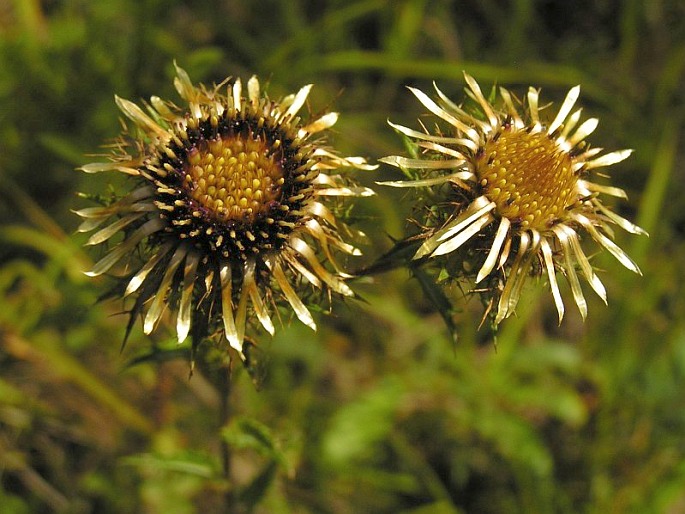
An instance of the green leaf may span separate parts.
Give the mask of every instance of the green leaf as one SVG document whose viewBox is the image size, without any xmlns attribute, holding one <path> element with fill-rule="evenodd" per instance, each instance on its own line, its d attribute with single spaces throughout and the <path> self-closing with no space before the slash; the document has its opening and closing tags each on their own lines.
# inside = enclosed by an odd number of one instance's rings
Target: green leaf
<svg viewBox="0 0 685 514">
<path fill-rule="evenodd" d="M 453 343 L 456 345 L 458 340 L 458 329 L 454 320 L 455 309 L 449 299 L 446 295 L 443 288 L 431 277 L 420 268 L 416 266 L 412 267 L 413 275 L 418 281 L 426 296 L 436 308 L 443 319 L 447 327 Z"/>
<path fill-rule="evenodd" d="M 270 461 L 254 479 L 250 483 L 248 486 L 241 490 L 239 497 L 241 503 L 251 507 L 255 506 L 262 500 L 275 477 L 278 470 L 278 463 L 275 461 Z"/>
<path fill-rule="evenodd" d="M 205 478 L 212 478 L 217 476 L 215 465 L 209 458 L 203 455 L 195 453 L 190 453 L 170 456 L 148 453 L 126 457 L 120 460 L 123 465 L 139 468 L 144 468 L 155 471 L 170 471 Z"/>
<path fill-rule="evenodd" d="M 273 460 L 284 467 L 288 467 L 288 462 L 285 453 L 281 450 L 279 442 L 272 433 L 269 427 L 255 419 L 244 417 L 233 419 L 226 427 L 223 428 L 221 433 L 224 440 L 230 446 L 235 449 L 248 449 L 253 450 L 264 456 Z"/>
<path fill-rule="evenodd" d="M 381 380 L 375 388 L 362 395 L 355 401 L 340 408 L 336 413 L 324 437 L 322 445 L 322 450 L 326 458 L 337 464 L 353 461 L 373 453 L 378 444 L 388 437 L 394 426 L 396 413 L 402 399 L 406 393 L 406 387 L 399 377 L 390 376 Z"/>
<path fill-rule="evenodd" d="M 401 514 L 460 514 L 464 512 L 449 501 L 438 501 L 430 503 L 418 507 L 401 511 Z"/>
</svg>

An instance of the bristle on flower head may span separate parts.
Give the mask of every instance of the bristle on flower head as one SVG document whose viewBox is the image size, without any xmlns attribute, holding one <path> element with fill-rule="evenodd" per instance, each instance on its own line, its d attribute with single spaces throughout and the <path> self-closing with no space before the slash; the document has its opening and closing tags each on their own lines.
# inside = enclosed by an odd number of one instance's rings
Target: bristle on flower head
<svg viewBox="0 0 685 514">
<path fill-rule="evenodd" d="M 342 168 L 375 169 L 359 157 L 341 157 L 324 145 L 318 134 L 336 123 L 337 113 L 328 113 L 306 124 L 297 115 L 307 100 L 311 84 L 278 102 L 263 96 L 256 76 L 248 81 L 246 98 L 240 80 L 213 88 L 193 85 L 185 71 L 177 66 L 174 84 L 187 106 L 186 110 L 153 96 L 146 112 L 134 103 L 116 96 L 116 103 L 137 130 L 122 136 L 107 163 L 91 163 L 81 168 L 87 172 L 117 171 L 135 177 L 136 189 L 108 206 L 82 209 L 76 213 L 85 219 L 79 230 L 90 232 L 112 218 L 113 222 L 90 237 L 88 244 L 101 244 L 123 231 L 123 238 L 87 274 L 97 276 L 123 266 L 125 296 L 136 294 L 132 317 L 144 312 L 144 332 L 153 332 L 167 305 L 177 310 L 177 335 L 180 343 L 192 333 L 196 342 L 221 326 L 229 343 L 243 358 L 243 340 L 253 315 L 268 333 L 275 333 L 268 304 L 286 303 L 301 321 L 315 329 L 315 322 L 294 286 L 301 289 L 303 279 L 313 286 L 347 296 L 353 295 L 333 257 L 334 250 L 357 255 L 359 250 L 342 240 L 339 229 L 342 225 L 326 204 L 329 197 L 366 196 L 373 194 L 370 189 L 352 185 L 340 175 L 328 175 L 326 171 Z M 132 253 L 139 248 L 146 260 L 142 266 L 133 268 Z"/>
<path fill-rule="evenodd" d="M 587 305 L 578 279 L 577 270 L 606 303 L 606 292 L 583 250 L 580 241 L 583 232 L 635 273 L 640 269 L 613 241 L 612 223 L 634 234 L 646 234 L 643 230 L 610 210 L 599 200 L 599 193 L 625 198 L 625 191 L 589 181 L 592 170 L 620 162 L 631 154 L 629 149 L 599 155 L 602 149 L 589 147 L 585 139 L 596 129 L 598 121 L 592 117 L 579 125 L 581 109 L 573 110 L 581 89 L 577 86 L 571 89 L 554 118 L 547 120 L 539 106 L 539 92 L 531 87 L 524 101 L 518 102 L 508 90 L 499 88 L 501 103 L 492 103 L 486 99 L 476 81 L 466 73 L 466 95 L 478 106 L 472 111 L 455 104 L 435 86 L 438 99 L 434 100 L 418 89 L 409 88 L 427 110 L 449 128 L 434 134 L 391 124 L 397 131 L 413 140 L 422 158 L 388 156 L 380 161 L 403 169 L 413 180 L 383 183 L 395 187 L 427 187 L 447 185 L 448 200 L 427 210 L 429 216 L 423 223 L 422 242 L 413 259 L 432 258 L 447 255 L 476 261 L 475 283 L 487 280 L 486 295 L 495 306 L 495 325 L 514 312 L 527 276 L 546 273 L 560 321 L 564 314 L 564 306 L 557 281 L 558 270 L 567 277 L 575 301 L 584 319 L 587 313 Z M 462 272 L 457 278 L 464 278 L 468 272 Z"/>
</svg>

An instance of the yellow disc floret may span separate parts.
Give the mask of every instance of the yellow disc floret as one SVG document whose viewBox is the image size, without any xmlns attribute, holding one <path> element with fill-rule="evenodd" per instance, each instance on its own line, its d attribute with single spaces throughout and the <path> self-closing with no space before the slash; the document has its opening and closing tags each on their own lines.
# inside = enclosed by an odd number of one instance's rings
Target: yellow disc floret
<svg viewBox="0 0 685 514">
<path fill-rule="evenodd" d="M 268 144 L 258 138 L 245 138 L 238 136 L 228 136 L 204 141 L 188 154 L 185 169 L 185 182 L 191 197 L 206 209 L 216 221 L 252 221 L 267 211 L 272 202 L 280 199 L 282 186 L 284 182 L 284 173 L 277 154 L 271 153 Z"/>
<path fill-rule="evenodd" d="M 496 213 L 511 220 L 520 220 L 522 228 L 542 231 L 549 228 L 556 220 L 563 218 L 567 208 L 575 203 L 577 177 L 572 170 L 572 160 L 568 152 L 563 151 L 547 134 L 541 132 L 533 133 L 505 129 L 487 142 L 477 161 L 476 174 L 487 197 L 497 205 Z"/>
</svg>

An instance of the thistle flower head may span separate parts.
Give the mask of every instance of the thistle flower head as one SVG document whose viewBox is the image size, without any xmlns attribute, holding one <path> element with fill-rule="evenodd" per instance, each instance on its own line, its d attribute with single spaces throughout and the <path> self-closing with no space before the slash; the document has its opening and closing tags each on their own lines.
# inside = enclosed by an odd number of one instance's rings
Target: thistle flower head
<svg viewBox="0 0 685 514">
<path fill-rule="evenodd" d="M 144 108 L 116 96 L 116 103 L 135 129 L 119 138 L 107 162 L 87 164 L 80 169 L 88 173 L 113 171 L 132 176 L 133 190 L 109 205 L 78 210 L 77 214 L 85 219 L 78 230 L 85 232 L 101 227 L 87 242 L 91 245 L 101 244 L 122 233 L 119 241 L 87 274 L 95 276 L 118 269 L 123 276 L 122 295 L 136 297 L 131 316 L 143 313 L 145 334 L 153 332 L 167 306 L 176 311 L 177 336 L 180 344 L 192 332 L 194 343 L 216 330 L 222 330 L 231 346 L 242 354 L 246 328 L 254 318 L 271 334 L 275 331 L 270 312 L 272 306 L 288 305 L 302 322 L 314 329 L 316 325 L 300 294 L 309 285 L 346 296 L 354 294 L 344 281 L 347 276 L 334 260 L 334 253 L 359 254 L 359 250 L 342 240 L 341 230 L 348 230 L 336 217 L 328 202 L 337 197 L 373 195 L 371 189 L 354 186 L 336 171 L 340 168 L 373 169 L 362 158 L 337 156 L 319 135 L 336 123 L 337 113 L 328 113 L 305 123 L 298 115 L 307 100 L 311 84 L 277 102 L 260 93 L 260 83 L 254 76 L 247 83 L 247 96 L 239 79 L 210 88 L 193 85 L 185 71 L 177 66 L 174 85 L 187 106 L 183 109 L 154 96 Z"/>
<path fill-rule="evenodd" d="M 450 100 L 436 87 L 436 101 L 418 89 L 409 88 L 426 109 L 439 119 L 437 132 L 419 131 L 390 123 L 396 130 L 413 141 L 422 154 L 413 158 L 390 156 L 380 160 L 406 171 L 414 180 L 384 183 L 396 187 L 425 187 L 445 185 L 449 200 L 429 207 L 420 237 L 422 242 L 413 259 L 428 259 L 440 256 L 475 261 L 477 272 L 475 283 L 486 281 L 485 290 L 495 308 L 495 325 L 514 312 L 524 283 L 529 275 L 547 274 L 560 321 L 564 314 L 564 306 L 557 280 L 559 272 L 568 279 L 574 300 L 584 319 L 587 313 L 587 305 L 578 277 L 578 271 L 606 303 L 605 289 L 581 246 L 581 238 L 588 236 L 632 271 L 639 273 L 639 268 L 613 240 L 612 223 L 634 234 L 645 234 L 643 230 L 617 214 L 602 203 L 600 194 L 626 198 L 624 190 L 592 181 L 593 171 L 622 161 L 630 155 L 630 149 L 603 153 L 601 148 L 591 148 L 585 139 L 597 128 L 598 120 L 593 117 L 581 122 L 581 109 L 573 110 L 581 89 L 577 86 L 571 89 L 556 114 L 548 119 L 539 104 L 539 92 L 531 87 L 523 101 L 517 101 L 507 89 L 499 88 L 499 101 L 489 102 L 472 76 L 465 74 L 467 94 L 477 107 L 471 112 Z"/>
</svg>

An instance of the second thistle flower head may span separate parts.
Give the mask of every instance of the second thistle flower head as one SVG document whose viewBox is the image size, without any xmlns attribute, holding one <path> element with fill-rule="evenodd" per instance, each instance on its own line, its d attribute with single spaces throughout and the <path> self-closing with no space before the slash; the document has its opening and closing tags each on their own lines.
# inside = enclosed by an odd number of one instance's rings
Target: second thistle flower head
<svg viewBox="0 0 685 514">
<path fill-rule="evenodd" d="M 135 297 L 131 318 L 143 313 L 145 334 L 153 331 L 167 306 L 175 310 L 178 342 L 192 334 L 194 343 L 211 333 L 223 331 L 230 345 L 243 356 L 243 339 L 253 316 L 267 332 L 274 334 L 271 307 L 286 306 L 305 324 L 315 329 L 315 323 L 301 296 L 307 284 L 350 297 L 353 293 L 343 280 L 347 277 L 333 259 L 336 252 L 359 254 L 358 249 L 342 240 L 343 224 L 337 220 L 329 202 L 338 197 L 373 195 L 371 189 L 353 186 L 335 171 L 341 168 L 373 169 L 361 157 L 341 157 L 327 147 L 319 134 L 336 123 L 337 113 L 329 113 L 304 123 L 298 115 L 308 96 L 311 85 L 277 102 L 262 95 L 257 77 L 248 80 L 246 96 L 240 80 L 210 88 L 193 85 L 185 71 L 177 66 L 174 85 L 188 107 L 182 108 L 153 96 L 146 110 L 129 101 L 116 97 L 116 103 L 135 128 L 118 140 L 107 162 L 88 164 L 81 169 L 88 173 L 114 171 L 133 176 L 134 188 L 130 193 L 108 205 L 76 211 L 85 220 L 78 230 L 88 232 L 107 224 L 90 237 L 88 244 L 102 244 L 123 231 L 122 239 L 87 273 L 95 277 L 118 267 L 123 277 L 121 295 Z M 137 265 L 137 254 L 143 255 L 142 265 Z"/>
<path fill-rule="evenodd" d="M 397 131 L 413 140 L 422 154 L 416 158 L 389 156 L 381 161 L 406 170 L 416 180 L 385 183 L 397 187 L 424 187 L 444 185 L 448 188 L 447 201 L 423 207 L 429 213 L 423 225 L 422 242 L 413 259 L 456 255 L 475 264 L 476 282 L 486 281 L 485 290 L 495 308 L 495 325 L 514 312 L 525 280 L 529 275 L 547 274 L 560 321 L 565 309 L 557 282 L 558 271 L 568 279 L 574 300 L 584 319 L 587 313 L 587 306 L 578 277 L 578 271 L 606 303 L 606 291 L 581 246 L 581 238 L 587 235 L 629 269 L 639 274 L 639 268 L 613 240 L 612 223 L 634 234 L 646 234 L 643 230 L 609 209 L 600 199 L 601 194 L 625 198 L 623 189 L 591 182 L 591 175 L 598 169 L 620 162 L 630 155 L 630 149 L 601 154 L 602 148 L 591 148 L 585 139 L 596 129 L 599 120 L 591 118 L 580 123 L 581 109 L 573 110 L 581 88 L 577 86 L 571 89 L 555 116 L 548 119 L 539 105 L 539 92 L 531 87 L 525 100 L 518 102 L 506 88 L 499 88 L 500 101 L 490 103 L 472 77 L 465 73 L 467 94 L 478 108 L 470 112 L 448 99 L 436 86 L 437 101 L 415 88 L 409 88 L 419 101 L 448 128 L 431 133 L 391 124 Z"/>
</svg>

